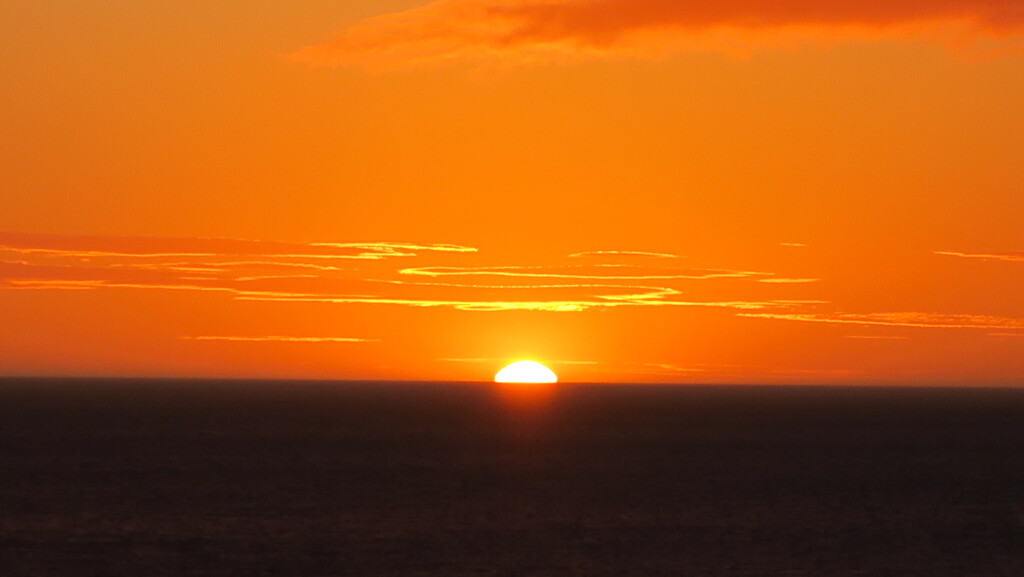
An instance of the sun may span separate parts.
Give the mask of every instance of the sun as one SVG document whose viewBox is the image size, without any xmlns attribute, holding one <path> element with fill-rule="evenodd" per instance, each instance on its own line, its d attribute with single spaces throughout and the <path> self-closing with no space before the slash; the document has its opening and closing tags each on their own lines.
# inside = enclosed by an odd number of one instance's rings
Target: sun
<svg viewBox="0 0 1024 577">
<path fill-rule="evenodd" d="M 494 379 L 495 383 L 557 383 L 557 376 L 551 370 L 539 363 L 533 361 L 525 360 L 512 363 L 500 370 L 496 375 Z"/>
</svg>

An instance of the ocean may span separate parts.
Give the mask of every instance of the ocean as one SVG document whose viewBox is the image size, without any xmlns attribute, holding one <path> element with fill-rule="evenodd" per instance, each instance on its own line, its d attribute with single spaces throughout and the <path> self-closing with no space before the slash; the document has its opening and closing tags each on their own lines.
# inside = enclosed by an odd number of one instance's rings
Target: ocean
<svg viewBox="0 0 1024 577">
<path fill-rule="evenodd" d="M 1013 576 L 1024 576 L 1024 389 L 566 385 L 524 392 L 489 384 L 209 381 L 0 378 L 0 576 L 263 576 L 750 576 Z"/>
</svg>

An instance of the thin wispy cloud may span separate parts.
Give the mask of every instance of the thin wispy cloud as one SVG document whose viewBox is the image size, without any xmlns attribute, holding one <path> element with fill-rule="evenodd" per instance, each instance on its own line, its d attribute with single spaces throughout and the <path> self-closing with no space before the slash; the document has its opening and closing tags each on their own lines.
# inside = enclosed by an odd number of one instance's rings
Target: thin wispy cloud
<svg viewBox="0 0 1024 577">
<path fill-rule="evenodd" d="M 291 55 L 292 60 L 325 66 L 390 66 L 459 61 L 493 61 L 525 63 L 632 56 L 651 57 L 686 49 L 735 51 L 803 39 L 828 40 L 839 38 L 874 39 L 881 37 L 914 37 L 955 26 L 957 37 L 941 36 L 946 44 L 984 39 L 1019 40 L 1024 27 L 1024 7 L 1017 0 L 871 0 L 828 2 L 817 0 L 789 0 L 774 2 L 759 0 L 719 0 L 711 3 L 694 0 L 437 0 L 422 6 L 357 22 L 329 41 L 309 46 Z"/>
<path fill-rule="evenodd" d="M 0 289 L 15 290 L 21 289 L 28 290 L 43 290 L 47 289 L 58 290 L 92 290 L 105 287 L 104 281 L 87 281 L 63 279 L 32 279 L 10 278 L 0 278 Z"/>
<path fill-rule="evenodd" d="M 686 367 L 668 363 L 639 363 L 637 364 L 645 370 L 642 372 L 649 372 L 673 374 L 705 373 L 709 369 L 702 367 Z"/>
<path fill-rule="evenodd" d="M 769 301 L 762 302 L 750 301 L 703 301 L 663 300 L 642 295 L 629 298 L 621 297 L 615 298 L 599 295 L 577 300 L 491 300 L 487 299 L 473 300 L 415 299 L 404 299 L 381 297 L 338 297 L 326 296 L 253 294 L 238 296 L 239 300 L 259 301 L 346 304 L 388 305 L 421 308 L 452 308 L 465 311 L 492 312 L 505 311 L 580 312 L 595 309 L 606 309 L 624 307 L 693 307 L 722 308 L 742 310 L 756 310 L 770 308 L 785 308 L 785 304 Z"/>
<path fill-rule="evenodd" d="M 470 253 L 475 252 L 479 249 L 453 244 L 425 244 L 403 243 L 310 243 L 310 246 L 363 250 L 381 254 L 383 256 L 414 256 L 418 253 L 426 251 L 441 252 Z"/>
<path fill-rule="evenodd" d="M 994 261 L 1011 262 L 1024 262 L 1024 253 L 1020 252 L 1004 253 L 974 253 L 945 251 L 937 251 L 935 254 L 946 256 L 960 257 L 961 258 Z"/>
<path fill-rule="evenodd" d="M 486 357 L 479 358 L 441 358 L 436 360 L 443 362 L 462 363 L 477 364 L 491 364 L 495 363 L 508 362 L 510 358 Z M 594 366 L 602 364 L 597 361 L 582 360 L 543 359 L 546 364 L 557 365 Z"/>
<path fill-rule="evenodd" d="M 761 279 L 758 279 L 758 282 L 772 284 L 807 284 L 819 282 L 821 279 L 813 278 L 765 278 Z"/>
<path fill-rule="evenodd" d="M 596 280 L 699 280 L 769 276 L 771 273 L 748 271 L 717 269 L 692 269 L 688 270 L 666 269 L 642 269 L 625 265 L 605 265 L 594 265 L 605 270 L 600 273 L 588 272 L 586 267 L 565 266 L 561 267 L 535 267 L 519 266 L 497 267 L 428 267 L 402 269 L 401 274 L 435 277 L 458 276 L 480 276 L 557 279 Z M 617 272 L 606 272 L 610 270 Z"/>
<path fill-rule="evenodd" d="M 681 258 L 677 255 L 666 253 L 638 251 L 602 250 L 604 251 L 588 251 L 570 254 L 568 258 L 585 258 L 594 257 L 598 258 L 615 257 L 631 257 L 654 258 L 663 258 L 670 259 Z"/>
<path fill-rule="evenodd" d="M 242 282 L 249 281 L 278 280 L 310 279 L 316 279 L 321 278 L 317 275 L 254 275 L 256 276 L 238 277 L 237 280 Z"/>
<path fill-rule="evenodd" d="M 242 342 L 273 342 L 296 343 L 376 343 L 381 341 L 378 339 L 371 339 L 351 337 L 312 337 L 271 335 L 269 336 L 187 336 L 179 337 L 183 340 L 203 341 Z"/>
<path fill-rule="evenodd" d="M 391 306 L 415 308 L 449 308 L 467 311 L 527 311 L 570 312 L 627 307 L 704 307 L 743 310 L 794 311 L 799 302 L 757 298 L 756 291 L 742 285 L 745 280 L 771 277 L 772 273 L 722 269 L 689 269 L 651 266 L 642 262 L 652 257 L 661 262 L 665 253 L 608 250 L 583 253 L 587 257 L 569 257 L 582 264 L 535 266 L 435 266 L 397 267 L 396 262 L 430 265 L 430 261 L 476 259 L 478 249 L 452 244 L 389 243 L 289 243 L 220 239 L 172 239 L 72 236 L 0 234 L 0 290 L 115 290 L 192 291 L 245 301 Z M 703 281 L 736 285 L 726 292 L 706 291 L 697 298 L 672 285 Z"/>
<path fill-rule="evenodd" d="M 402 257 L 412 257 L 425 252 L 452 252 L 465 253 L 476 252 L 476 248 L 447 244 L 385 243 L 380 242 L 358 243 L 302 243 L 214 238 L 176 238 L 30 234 L 0 232 L 0 254 L 39 255 L 57 258 L 80 259 L 114 258 L 127 259 L 195 258 L 208 257 L 271 257 L 284 260 L 280 264 L 287 265 L 289 259 L 379 260 Z"/>
<path fill-rule="evenodd" d="M 1018 318 L 961 314 L 940 314 L 921 312 L 850 313 L 796 314 L 763 312 L 765 313 L 740 313 L 739 316 L 757 318 L 817 323 L 918 328 L 951 329 L 987 329 L 1024 330 L 1024 319 Z"/>
<path fill-rule="evenodd" d="M 940 314 L 932 312 L 821 312 L 840 305 L 829 303 L 816 278 L 791 269 L 786 277 L 772 272 L 727 268 L 688 268 L 675 266 L 685 261 L 663 258 L 659 252 L 601 250 L 578 253 L 540 265 L 520 264 L 489 266 L 488 255 L 473 248 L 452 244 L 391 243 L 284 243 L 207 239 L 141 239 L 97 237 L 58 237 L 0 234 L 0 291 L 132 291 L 193 293 L 199 297 L 281 306 L 370 307 L 455 310 L 473 314 L 519 311 L 557 314 L 636 309 L 716 310 L 731 318 L 768 320 L 862 327 L 847 338 L 866 342 L 906 340 L 903 335 L 873 335 L 863 327 L 893 327 L 909 329 L 969 329 L 994 338 L 1024 336 L 1024 318 L 967 314 Z M 323 343 L 352 344 L 377 342 L 358 335 L 286 335 L 268 327 L 263 334 L 202 334 L 183 337 L 185 341 L 218 343 Z M 683 376 L 702 367 L 642 366 L 643 371 Z M 956 253 L 953 258 L 987 258 L 993 256 Z"/>
</svg>

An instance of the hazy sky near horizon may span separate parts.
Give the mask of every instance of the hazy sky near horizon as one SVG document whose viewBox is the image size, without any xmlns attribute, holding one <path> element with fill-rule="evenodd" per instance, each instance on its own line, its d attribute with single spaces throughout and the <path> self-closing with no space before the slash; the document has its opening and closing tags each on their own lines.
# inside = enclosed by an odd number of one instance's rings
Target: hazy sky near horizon
<svg viewBox="0 0 1024 577">
<path fill-rule="evenodd" d="M 487 380 L 506 362 L 527 357 L 550 365 L 565 381 L 1024 384 L 1024 8 L 1009 0 L 891 2 L 599 0 L 283 0 L 217 1 L 9 0 L 0 2 L 0 70 L 6 87 L 0 97 L 0 374 Z"/>
</svg>

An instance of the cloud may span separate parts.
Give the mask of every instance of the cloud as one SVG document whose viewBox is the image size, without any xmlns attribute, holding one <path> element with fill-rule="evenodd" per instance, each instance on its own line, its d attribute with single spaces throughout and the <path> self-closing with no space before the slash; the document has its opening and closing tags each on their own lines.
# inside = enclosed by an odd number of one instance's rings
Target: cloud
<svg viewBox="0 0 1024 577">
<path fill-rule="evenodd" d="M 664 373 L 671 374 L 684 373 L 682 374 L 693 373 L 703 373 L 709 370 L 705 367 L 684 367 L 669 363 L 638 363 L 638 365 L 644 369 L 642 372 Z"/>
<path fill-rule="evenodd" d="M 510 358 L 486 357 L 479 358 L 439 358 L 438 361 L 443 362 L 461 363 L 480 364 L 505 363 L 509 362 Z M 581 360 L 544 359 L 544 364 L 559 365 L 595 366 L 603 364 L 597 361 Z"/>
<path fill-rule="evenodd" d="M 381 341 L 378 339 L 369 339 L 349 337 L 312 337 L 280 336 L 272 335 L 270 336 L 191 336 L 179 337 L 183 340 L 205 341 L 244 342 L 277 342 L 300 343 L 375 343 Z"/>
<path fill-rule="evenodd" d="M 762 279 L 759 279 L 758 282 L 772 284 L 806 284 L 819 282 L 821 279 L 813 278 L 766 278 Z"/>
<path fill-rule="evenodd" d="M 576 300 L 503 300 L 499 299 L 453 300 L 423 298 L 419 299 L 409 299 L 382 297 L 336 297 L 332 296 L 252 294 L 239 296 L 239 300 L 281 302 L 392 305 L 422 308 L 452 308 L 464 311 L 491 312 L 504 311 L 581 312 L 586 310 L 644 306 L 728 308 L 742 310 L 754 310 L 786 306 L 775 302 L 735 301 L 698 301 L 664 300 L 643 295 L 633 295 L 628 298 L 617 298 L 599 295 L 588 295 Z"/>
<path fill-rule="evenodd" d="M 589 251 L 571 254 L 570 253 L 569 258 L 580 258 L 595 257 L 599 258 L 614 257 L 634 257 L 657 258 L 664 258 L 671 259 L 680 258 L 678 255 L 663 253 L 639 251 L 627 251 L 606 250 L 602 251 Z"/>
<path fill-rule="evenodd" d="M 290 58 L 316 65 L 405 65 L 459 60 L 529 62 L 622 56 L 652 56 L 683 48 L 737 50 L 737 46 L 778 42 L 783 36 L 876 38 L 880 35 L 904 35 L 955 24 L 971 37 L 1016 38 L 1024 27 L 1024 6 L 1017 0 L 719 0 L 712 2 L 696 0 L 437 0 L 426 5 L 357 22 L 331 41 L 302 48 Z"/>
<path fill-rule="evenodd" d="M 495 267 L 428 267 L 402 269 L 401 274 L 435 277 L 454 276 L 488 276 L 525 278 L 607 280 L 701 280 L 731 278 L 746 278 L 764 276 L 770 276 L 770 273 L 721 269 L 692 269 L 688 270 L 666 269 L 643 269 L 626 265 L 615 265 L 603 264 L 590 267 L 563 266 L 559 267 L 541 267 L 517 266 Z M 611 269 L 622 273 L 608 273 Z"/>
<path fill-rule="evenodd" d="M 946 256 L 950 256 L 971 259 L 1008 262 L 1024 262 L 1024 253 L 1017 252 L 1009 253 L 972 253 L 945 251 L 937 251 L 935 254 Z"/>
<path fill-rule="evenodd" d="M 475 248 L 449 244 L 386 243 L 382 242 L 356 243 L 303 243 L 214 238 L 177 238 L 31 234 L 0 232 L 0 254 L 6 252 L 21 255 L 32 255 L 71 259 L 101 259 L 105 258 L 134 259 L 192 258 L 211 257 L 271 257 L 282 260 L 276 264 L 288 266 L 291 259 L 380 260 L 399 257 L 412 257 L 424 252 L 453 252 L 466 253 L 477 252 Z"/>
<path fill-rule="evenodd" d="M 395 262 L 438 265 L 437 260 L 464 262 L 477 257 L 477 249 L 459 245 L 379 242 L 361 243 L 294 243 L 220 239 L 29 235 L 0 232 L 0 290 L 94 291 L 103 290 L 184 291 L 237 300 L 288 303 L 320 303 L 342 305 L 382 305 L 418 308 L 451 308 L 467 311 L 527 311 L 572 312 L 628 307 L 705 307 L 744 310 L 794 311 L 801 302 L 744 298 L 753 290 L 746 279 L 770 277 L 771 273 L 718 269 L 690 269 L 657 267 L 635 264 L 614 264 L 591 258 L 580 264 L 539 266 L 436 266 L 396 267 Z M 716 279 L 708 293 L 686 295 L 673 284 Z M 609 258 L 623 256 L 630 259 L 662 253 L 597 251 L 583 254 Z M 733 283 L 730 295 L 722 294 L 723 283 Z"/>
<path fill-rule="evenodd" d="M 869 326 L 882 326 L 919 328 L 1024 330 L 1024 319 L 981 315 L 951 314 L 940 314 L 920 312 L 888 312 L 886 313 L 835 313 L 813 314 L 765 313 L 740 313 L 738 316 L 804 322 Z"/>
</svg>

